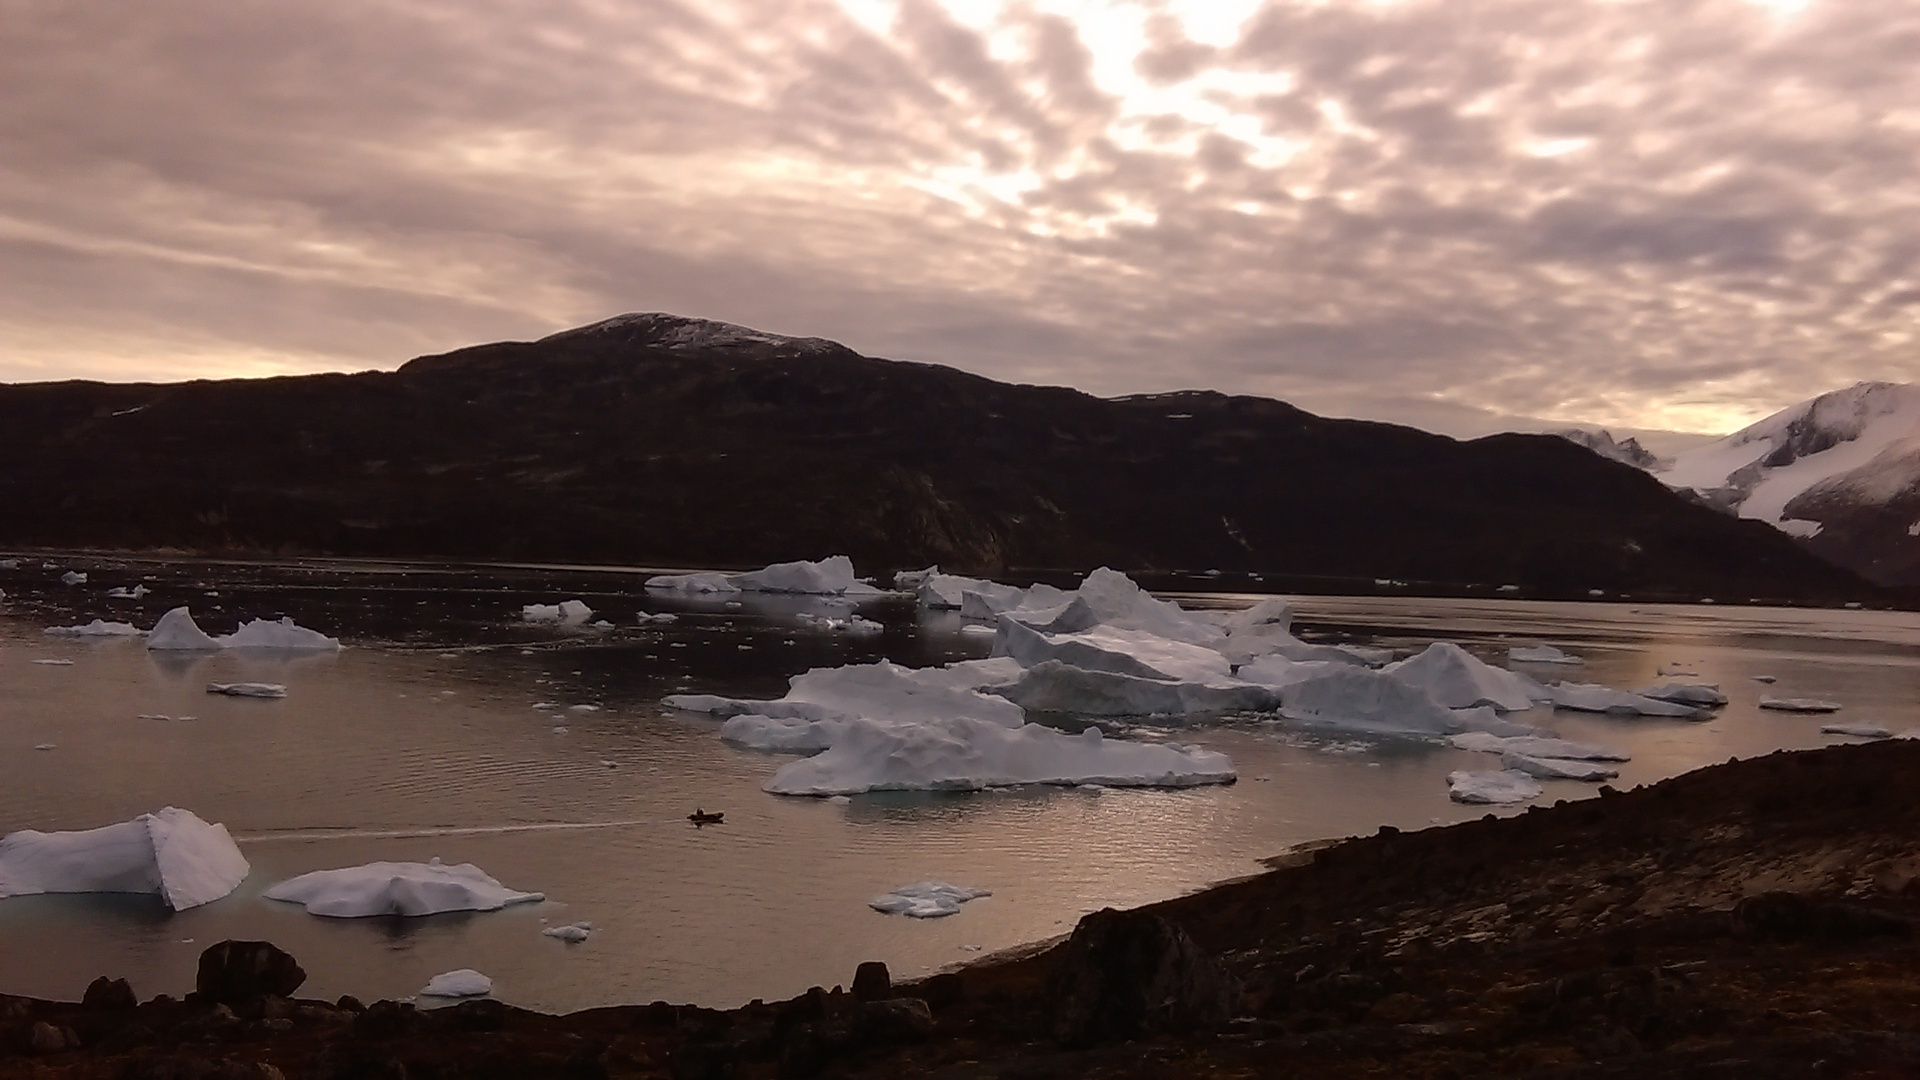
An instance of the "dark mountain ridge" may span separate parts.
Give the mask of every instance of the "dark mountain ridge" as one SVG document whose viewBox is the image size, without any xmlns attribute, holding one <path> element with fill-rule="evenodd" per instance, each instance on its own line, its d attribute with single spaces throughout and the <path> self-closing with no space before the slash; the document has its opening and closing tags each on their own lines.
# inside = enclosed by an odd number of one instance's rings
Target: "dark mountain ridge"
<svg viewBox="0 0 1920 1080">
<path fill-rule="evenodd" d="M 1762 523 L 1735 520 L 1677 497 L 1648 475 L 1552 436 L 1497 435 L 1465 443 L 1391 424 L 1320 418 L 1278 401 L 1202 391 L 1103 400 L 1071 389 L 1006 384 L 941 366 L 867 358 L 837 344 L 658 314 L 623 316 L 533 342 L 496 343 L 415 359 L 396 371 L 158 385 L 73 382 L 0 386 L 0 545 L 744 567 L 844 551 L 866 570 L 929 564 L 996 574 L 1022 568 L 1237 571 L 1460 584 L 1513 582 L 1544 593 L 1620 592 L 1814 600 L 1856 599 L 1874 590 Z"/>
</svg>

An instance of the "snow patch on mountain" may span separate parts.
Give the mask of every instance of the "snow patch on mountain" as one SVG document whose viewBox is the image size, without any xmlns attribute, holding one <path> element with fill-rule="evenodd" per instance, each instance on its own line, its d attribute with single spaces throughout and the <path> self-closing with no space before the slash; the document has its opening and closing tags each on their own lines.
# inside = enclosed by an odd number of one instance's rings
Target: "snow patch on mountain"
<svg viewBox="0 0 1920 1080">
<path fill-rule="evenodd" d="M 776 335 L 721 321 L 680 316 L 661 312 L 623 314 L 583 326 L 559 332 L 541 339 L 545 343 L 596 337 L 619 337 L 636 344 L 672 349 L 768 347 L 806 353 L 842 350 L 844 346 L 824 338 Z"/>
</svg>

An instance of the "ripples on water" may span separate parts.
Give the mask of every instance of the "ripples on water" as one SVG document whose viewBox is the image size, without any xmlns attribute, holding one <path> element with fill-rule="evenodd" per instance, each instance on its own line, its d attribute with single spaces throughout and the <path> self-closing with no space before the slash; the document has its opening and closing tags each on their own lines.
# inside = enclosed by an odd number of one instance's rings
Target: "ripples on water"
<svg viewBox="0 0 1920 1080">
<path fill-rule="evenodd" d="M 1298 733 L 1252 718 L 1160 734 L 1229 752 L 1243 777 L 1239 785 L 1178 791 L 1037 789 L 975 794 L 884 794 L 838 803 L 769 797 L 758 787 L 782 760 L 720 744 L 713 721 L 663 709 L 658 698 L 675 690 L 773 696 L 806 667 L 890 658 L 913 666 L 984 655 L 990 640 L 961 634 L 956 615 L 920 616 L 899 600 L 861 606 L 888 626 L 879 638 L 832 637 L 796 624 L 812 601 L 738 598 L 739 608 L 643 596 L 638 573 L 400 567 L 164 566 L 94 562 L 82 591 L 47 584 L 57 571 L 0 575 L 10 597 L 0 619 L 0 830 L 91 828 L 173 803 L 229 825 L 255 869 L 236 895 L 172 916 L 147 897 L 33 897 L 0 901 L 0 991 L 75 998 L 95 974 L 128 975 L 141 995 L 190 990 L 198 950 L 223 937 L 268 938 L 293 951 L 310 973 L 305 995 L 405 996 L 439 971 L 475 966 L 513 1003 L 554 1010 L 660 999 L 727 1005 L 847 981 L 859 960 L 881 959 L 905 977 L 1065 932 L 1084 911 L 1154 901 L 1260 868 L 1257 860 L 1303 840 L 1480 816 L 1446 800 L 1448 770 L 1495 767 L 1493 757 L 1411 744 L 1373 745 Z M 1531 712 L 1527 720 L 1634 752 L 1617 785 L 1642 783 L 1731 756 L 1828 743 L 1816 719 L 1758 711 L 1760 691 L 1845 701 L 1842 719 L 1920 726 L 1920 619 L 1903 613 L 1317 597 L 1297 600 L 1302 627 L 1334 639 L 1413 649 L 1448 638 L 1495 658 L 1510 644 L 1546 640 L 1589 658 L 1584 668 L 1536 673 L 1635 688 L 1676 666 L 1723 686 L 1735 702 L 1706 724 Z M 548 904 L 421 920 L 327 920 L 258 897 L 268 885 L 313 868 L 436 857 L 476 863 L 511 887 L 548 893 Z M 151 656 L 137 643 L 46 639 L 40 629 L 102 615 L 146 624 L 182 601 L 215 633 L 246 617 L 286 615 L 349 640 L 339 655 L 291 659 Z M 868 897 L 928 877 L 994 890 L 950 919 L 919 922 L 869 911 Z M 542 630 L 515 621 L 520 605 L 577 596 L 621 626 L 607 633 Z M 210 697 L 206 681 L 283 681 L 284 702 Z M 537 934 L 542 922 L 593 921 L 594 936 L 573 946 Z M 101 600 L 105 588 L 148 577 L 155 592 L 140 603 Z M 726 825 L 695 830 L 683 818 L 695 805 L 727 811 Z M 1546 799 L 1589 797 L 1592 785 L 1548 781 Z M 680 611 L 673 625 L 633 626 L 640 609 Z M 1181 596 L 1189 606 L 1241 606 L 1253 597 Z"/>
</svg>

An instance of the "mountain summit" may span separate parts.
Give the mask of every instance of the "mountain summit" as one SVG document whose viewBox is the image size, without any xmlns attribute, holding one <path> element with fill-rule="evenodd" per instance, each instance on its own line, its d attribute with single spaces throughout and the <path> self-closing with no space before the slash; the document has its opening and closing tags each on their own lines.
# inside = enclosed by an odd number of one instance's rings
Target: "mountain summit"
<svg viewBox="0 0 1920 1080">
<path fill-rule="evenodd" d="M 1870 588 L 1763 524 L 1738 520 L 1681 498 L 1644 473 L 1548 436 L 1498 435 L 1465 443 L 1396 425 L 1320 418 L 1278 401 L 1202 391 L 1103 399 L 1066 388 L 1012 385 L 934 365 L 867 358 L 834 342 L 654 313 L 625 315 L 530 342 L 501 342 L 417 359 L 392 372 L 156 385 L 65 383 L 0 386 L 0 544 L 239 553 L 532 560 L 722 567 L 846 553 L 867 571 L 931 564 L 986 573 L 1092 569 L 1259 572 L 1292 588 L 1372 591 L 1378 578 L 1442 590 L 1516 584 L 1538 595 L 1728 596 L 1831 601 L 1858 597 Z"/>
</svg>

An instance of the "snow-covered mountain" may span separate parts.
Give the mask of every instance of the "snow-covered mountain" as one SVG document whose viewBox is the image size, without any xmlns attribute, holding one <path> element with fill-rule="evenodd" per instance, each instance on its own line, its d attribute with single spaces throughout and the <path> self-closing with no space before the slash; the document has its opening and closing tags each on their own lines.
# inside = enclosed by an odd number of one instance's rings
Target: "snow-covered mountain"
<svg viewBox="0 0 1920 1080">
<path fill-rule="evenodd" d="M 1764 521 L 1806 541 L 1825 557 L 1885 583 L 1920 582 L 1920 385 L 1866 382 L 1797 404 L 1719 440 L 1681 453 L 1653 474 L 1675 489 L 1690 489 L 1708 501 L 1742 517 Z"/>
<path fill-rule="evenodd" d="M 1604 457 L 1650 471 L 1658 471 L 1671 463 L 1645 448 L 1634 436 L 1617 442 L 1609 430 L 1600 429 L 1568 428 L 1549 432 L 1588 448 Z"/>
</svg>

